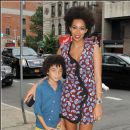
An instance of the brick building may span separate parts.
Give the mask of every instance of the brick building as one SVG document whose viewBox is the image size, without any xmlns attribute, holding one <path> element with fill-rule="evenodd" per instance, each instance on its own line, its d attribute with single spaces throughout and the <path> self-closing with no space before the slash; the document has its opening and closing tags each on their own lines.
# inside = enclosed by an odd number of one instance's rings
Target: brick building
<svg viewBox="0 0 130 130">
<path fill-rule="evenodd" d="M 10 42 L 16 42 L 20 37 L 20 2 L 18 1 L 2 1 L 1 4 L 1 33 L 3 34 L 2 41 L 2 46 L 5 46 L 5 43 Z M 23 24 L 23 38 L 25 38 L 25 36 L 29 34 L 29 35 L 33 35 L 34 34 L 30 32 L 30 18 L 35 12 L 38 6 L 42 4 L 41 3 L 40 1 L 35 2 L 37 1 L 28 1 L 30 2 L 26 1 L 26 3 L 24 0 L 23 5 L 23 20 L 22 18 Z"/>
</svg>

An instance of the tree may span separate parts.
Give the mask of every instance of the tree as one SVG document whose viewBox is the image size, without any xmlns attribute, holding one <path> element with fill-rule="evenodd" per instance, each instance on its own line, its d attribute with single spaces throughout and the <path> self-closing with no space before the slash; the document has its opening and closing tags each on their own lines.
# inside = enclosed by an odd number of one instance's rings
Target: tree
<svg viewBox="0 0 130 130">
<path fill-rule="evenodd" d="M 42 48 L 44 52 L 44 54 L 47 53 L 55 54 L 56 53 L 59 46 L 58 42 L 58 38 L 51 33 L 47 34 L 44 34 L 44 36 L 43 40 L 38 43 L 39 48 Z"/>
<path fill-rule="evenodd" d="M 36 42 L 35 37 L 28 35 L 27 37 L 26 35 L 25 44 L 24 42 L 25 46 L 27 46 L 33 48 L 36 52 L 38 48 L 38 46 Z"/>
<path fill-rule="evenodd" d="M 26 46 L 30 47 L 36 50 L 38 49 L 38 45 L 37 44 L 38 42 L 43 40 L 43 7 L 41 6 L 39 6 L 36 10 L 35 14 L 31 16 L 30 22 L 31 21 L 30 27 L 30 31 L 36 34 L 34 35 L 36 36 L 29 36 L 31 35 L 26 36 L 25 40 L 25 44 L 24 42 L 25 46 Z"/>
<path fill-rule="evenodd" d="M 31 20 L 30 18 L 31 21 L 30 30 L 36 34 L 36 41 L 41 41 L 43 38 L 43 7 L 41 6 L 39 7 L 38 7 L 35 14 L 31 16 Z"/>
</svg>

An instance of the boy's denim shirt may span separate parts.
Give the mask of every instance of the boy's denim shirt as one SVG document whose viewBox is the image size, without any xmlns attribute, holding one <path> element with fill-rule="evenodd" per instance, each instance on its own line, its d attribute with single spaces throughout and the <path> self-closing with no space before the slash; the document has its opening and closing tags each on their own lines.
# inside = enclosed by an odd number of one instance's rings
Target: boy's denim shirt
<svg viewBox="0 0 130 130">
<path fill-rule="evenodd" d="M 48 80 L 49 79 L 45 79 L 42 83 L 37 86 L 35 98 L 34 111 L 34 112 L 36 116 L 36 127 L 41 128 L 39 129 L 43 129 L 43 127 L 39 121 L 37 117 L 37 115 L 38 115 L 42 116 L 47 126 L 54 128 L 56 128 L 57 124 L 59 123 L 60 119 L 59 115 L 61 111 L 61 100 L 62 86 L 62 82 L 60 81 L 58 81 L 58 86 L 56 91 L 49 85 Z"/>
</svg>

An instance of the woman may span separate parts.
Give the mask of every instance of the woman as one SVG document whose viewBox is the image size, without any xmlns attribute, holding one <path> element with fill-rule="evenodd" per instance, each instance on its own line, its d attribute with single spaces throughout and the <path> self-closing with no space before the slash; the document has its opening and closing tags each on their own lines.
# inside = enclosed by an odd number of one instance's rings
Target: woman
<svg viewBox="0 0 130 130">
<path fill-rule="evenodd" d="M 61 116 L 64 120 L 66 130 L 77 130 L 77 123 L 79 123 L 79 130 L 92 130 L 93 126 L 93 124 L 96 120 L 100 120 L 102 116 L 102 89 L 101 68 L 102 59 L 101 57 L 101 53 L 98 41 L 88 38 L 89 34 L 90 34 L 91 28 L 94 24 L 94 21 L 92 13 L 84 7 L 78 6 L 80 7 L 73 7 L 69 9 L 64 18 L 66 26 L 67 31 L 69 32 L 72 37 L 72 42 L 70 43 L 66 43 L 60 47 L 57 54 L 61 55 L 64 57 L 66 65 L 66 78 L 64 82 L 62 96 L 61 101 L 61 105 L 62 109 Z M 29 92 L 32 93 L 35 91 L 35 87 Z"/>
</svg>

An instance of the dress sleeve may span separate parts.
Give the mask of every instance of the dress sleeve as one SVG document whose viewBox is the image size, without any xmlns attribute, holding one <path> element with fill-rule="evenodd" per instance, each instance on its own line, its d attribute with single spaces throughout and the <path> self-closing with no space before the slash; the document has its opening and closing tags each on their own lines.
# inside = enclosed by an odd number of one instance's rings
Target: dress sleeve
<svg viewBox="0 0 130 130">
<path fill-rule="evenodd" d="M 41 100 L 42 98 L 42 91 L 39 85 L 36 90 L 35 98 L 34 111 L 35 115 L 39 115 L 42 116 L 42 110 L 41 112 L 42 104 Z"/>
<path fill-rule="evenodd" d="M 98 36 L 92 36 L 88 38 L 87 36 L 85 39 L 86 44 L 93 45 L 91 46 L 98 45 L 100 48 L 100 40 L 96 37 Z"/>
<path fill-rule="evenodd" d="M 97 45 L 96 44 L 100 47 L 100 42 L 96 36 L 94 36 L 93 41 L 93 45 Z"/>
<path fill-rule="evenodd" d="M 60 44 L 61 53 L 63 48 L 64 48 L 64 44 L 63 44 L 61 46 Z"/>
</svg>

